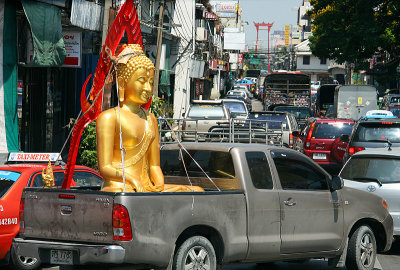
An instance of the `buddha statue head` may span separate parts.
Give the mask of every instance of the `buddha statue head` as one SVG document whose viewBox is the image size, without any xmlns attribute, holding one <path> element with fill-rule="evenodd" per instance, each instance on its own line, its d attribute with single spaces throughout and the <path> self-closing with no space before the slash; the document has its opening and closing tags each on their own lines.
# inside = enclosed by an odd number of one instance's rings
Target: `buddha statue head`
<svg viewBox="0 0 400 270">
<path fill-rule="evenodd" d="M 117 54 L 117 59 L 116 70 L 118 83 L 119 99 L 121 103 L 127 102 L 131 102 L 139 104 L 146 104 L 149 100 L 152 94 L 155 67 L 151 60 L 147 57 L 145 55 L 140 45 L 134 44 L 123 44 Z"/>
</svg>

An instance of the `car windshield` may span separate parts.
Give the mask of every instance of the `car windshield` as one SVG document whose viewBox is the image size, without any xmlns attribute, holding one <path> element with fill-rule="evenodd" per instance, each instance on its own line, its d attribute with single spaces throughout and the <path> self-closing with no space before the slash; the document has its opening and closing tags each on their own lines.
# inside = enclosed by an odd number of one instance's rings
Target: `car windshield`
<svg viewBox="0 0 400 270">
<path fill-rule="evenodd" d="M 240 102 L 233 102 L 225 101 L 224 103 L 228 108 L 230 111 L 231 112 L 241 114 L 247 114 L 245 106 L 246 105 Z"/>
<path fill-rule="evenodd" d="M 345 179 L 357 181 L 362 182 L 370 182 L 393 183 L 400 183 L 400 159 L 390 158 L 364 157 L 360 157 L 354 156 L 347 162 L 340 175 Z"/>
<path fill-rule="evenodd" d="M 394 116 L 400 116 L 400 108 L 393 108 L 389 110 L 393 113 Z"/>
<path fill-rule="evenodd" d="M 228 95 L 236 95 L 245 97 L 246 94 L 244 92 L 240 91 L 230 91 L 229 90 Z"/>
<path fill-rule="evenodd" d="M 206 104 L 208 105 L 194 105 L 190 107 L 187 117 L 192 118 L 202 118 L 215 119 L 226 118 L 226 116 L 222 106 L 220 105 Z"/>
<path fill-rule="evenodd" d="M 354 141 L 363 142 L 383 141 L 388 140 L 393 143 L 400 143 L 400 123 L 392 122 L 388 118 L 387 122 L 369 123 L 360 123 L 358 127 L 354 136 Z"/>
<path fill-rule="evenodd" d="M 314 139 L 336 139 L 336 138 L 341 136 L 342 135 L 350 135 L 352 130 L 353 124 L 354 123 L 333 122 L 317 122 L 313 130 L 312 137 Z"/>
<path fill-rule="evenodd" d="M 22 173 L 12 171 L 0 170 L 0 198 L 4 196 L 14 183 L 15 182 L 17 181 L 21 174 Z"/>
<path fill-rule="evenodd" d="M 279 106 L 274 109 L 275 111 L 288 112 L 294 115 L 296 118 L 301 119 L 306 119 L 310 117 L 311 117 L 312 113 L 311 114 L 311 109 L 304 107 L 289 107 Z"/>
<path fill-rule="evenodd" d="M 241 96 L 237 95 L 230 95 L 226 96 L 226 99 L 235 99 L 240 100 L 244 102 L 246 102 L 245 98 Z"/>
<path fill-rule="evenodd" d="M 266 123 L 268 123 L 268 128 L 271 129 L 281 129 L 281 123 L 283 126 L 283 130 L 287 130 L 288 128 L 287 124 L 286 117 L 285 115 L 277 115 L 261 114 L 255 113 L 249 115 L 248 119 L 258 120 L 267 121 L 271 121 Z"/>
</svg>

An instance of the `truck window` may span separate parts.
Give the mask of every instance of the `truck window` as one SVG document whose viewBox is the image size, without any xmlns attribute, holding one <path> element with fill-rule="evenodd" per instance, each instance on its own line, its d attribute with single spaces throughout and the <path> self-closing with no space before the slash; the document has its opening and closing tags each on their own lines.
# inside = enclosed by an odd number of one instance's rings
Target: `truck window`
<svg viewBox="0 0 400 270">
<path fill-rule="evenodd" d="M 261 152 L 246 152 L 245 154 L 252 181 L 255 188 L 260 189 L 273 189 L 273 183 L 268 161 L 265 155 L 265 153 Z"/>
<path fill-rule="evenodd" d="M 235 178 L 235 174 L 231 154 L 226 152 L 203 150 L 190 150 L 189 152 L 193 159 L 184 151 L 182 151 L 183 157 L 183 162 L 180 157 L 179 150 L 161 150 L 160 161 L 162 170 L 165 176 L 186 176 L 185 167 L 190 177 L 206 177 L 202 171 L 193 160 L 194 159 L 211 178 L 228 178 L 232 179 Z M 185 166 L 182 165 L 184 161 Z"/>
<path fill-rule="evenodd" d="M 278 151 L 271 151 L 271 156 L 273 157 L 274 163 L 278 173 L 282 188 L 286 190 L 328 190 L 327 181 L 325 175 L 321 173 L 318 169 L 307 162 L 303 161 L 303 158 L 298 158 L 293 154 L 288 152 Z"/>
<path fill-rule="evenodd" d="M 55 187 L 56 186 L 61 186 L 65 176 L 64 172 L 54 172 Z M 43 187 L 43 179 L 41 173 L 39 173 L 34 177 L 32 187 Z"/>
<path fill-rule="evenodd" d="M 240 190 L 241 186 L 235 175 L 235 171 L 231 154 L 227 152 L 207 150 L 188 150 L 193 159 L 183 150 L 182 151 L 183 159 L 181 158 L 179 150 L 161 150 L 160 157 L 160 163 L 165 179 L 165 184 L 191 184 L 187 178 L 188 175 L 193 185 L 197 185 L 209 190 L 216 190 L 216 186 L 221 190 Z M 205 172 L 212 179 L 214 183 L 211 182 L 204 173 Z M 194 160 L 200 165 L 204 172 L 196 164 Z"/>
<path fill-rule="evenodd" d="M 73 175 L 73 178 L 76 183 L 77 186 L 99 186 L 102 184 L 103 180 L 102 178 L 93 173 L 86 171 L 75 171 Z"/>
</svg>

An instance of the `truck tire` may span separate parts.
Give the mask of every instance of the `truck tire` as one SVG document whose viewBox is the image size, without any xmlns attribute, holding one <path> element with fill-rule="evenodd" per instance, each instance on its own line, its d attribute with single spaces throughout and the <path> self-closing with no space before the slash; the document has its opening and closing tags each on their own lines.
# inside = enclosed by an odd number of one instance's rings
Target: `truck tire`
<svg viewBox="0 0 400 270">
<path fill-rule="evenodd" d="M 217 263 L 215 251 L 213 246 L 210 241 L 206 238 L 201 236 L 194 236 L 189 238 L 184 242 L 180 246 L 174 258 L 172 269 L 175 270 L 183 270 L 187 268 L 199 269 L 208 270 L 217 270 Z"/>
<path fill-rule="evenodd" d="M 376 254 L 377 250 L 375 237 L 373 232 L 369 226 L 364 225 L 361 226 L 352 234 L 348 244 L 348 247 L 346 261 L 346 266 L 348 270 L 373 270 L 376 258 Z"/>
<path fill-rule="evenodd" d="M 15 268 L 23 270 L 28 270 L 39 269 L 41 262 L 39 258 L 28 257 L 24 256 L 18 256 L 15 252 L 14 248 L 11 248 L 11 259 L 12 263 L 15 267 Z"/>
</svg>

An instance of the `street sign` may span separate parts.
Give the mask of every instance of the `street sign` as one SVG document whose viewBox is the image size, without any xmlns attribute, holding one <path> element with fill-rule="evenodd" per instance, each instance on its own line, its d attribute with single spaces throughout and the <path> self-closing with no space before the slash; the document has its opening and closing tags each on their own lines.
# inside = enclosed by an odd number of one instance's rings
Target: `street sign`
<svg viewBox="0 0 400 270">
<path fill-rule="evenodd" d="M 259 60 L 252 60 L 251 59 L 250 64 L 257 65 L 259 64 Z"/>
</svg>

